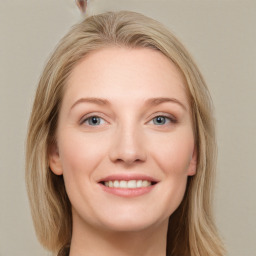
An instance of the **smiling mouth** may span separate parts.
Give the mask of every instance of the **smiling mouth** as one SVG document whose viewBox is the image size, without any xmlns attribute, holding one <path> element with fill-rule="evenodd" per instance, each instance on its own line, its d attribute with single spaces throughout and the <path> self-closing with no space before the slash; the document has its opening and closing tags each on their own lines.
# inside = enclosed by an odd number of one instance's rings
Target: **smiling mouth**
<svg viewBox="0 0 256 256">
<path fill-rule="evenodd" d="M 154 185 L 158 182 L 154 182 L 146 180 L 127 180 L 129 181 L 123 180 L 108 180 L 110 181 L 105 181 L 99 182 L 103 185 L 110 188 L 130 189 L 134 189 L 141 188 L 149 187 Z"/>
</svg>

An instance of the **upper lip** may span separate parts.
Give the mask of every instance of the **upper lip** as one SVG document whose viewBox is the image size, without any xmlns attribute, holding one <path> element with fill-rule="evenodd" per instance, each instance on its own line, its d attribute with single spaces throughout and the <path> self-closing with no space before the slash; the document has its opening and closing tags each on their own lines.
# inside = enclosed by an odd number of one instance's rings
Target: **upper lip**
<svg viewBox="0 0 256 256">
<path fill-rule="evenodd" d="M 118 181 L 122 180 L 126 181 L 133 180 L 146 180 L 151 182 L 155 182 L 155 183 L 159 182 L 159 180 L 151 176 L 143 174 L 112 174 L 114 175 L 109 175 L 99 180 L 98 182 L 102 182 L 118 180 Z"/>
</svg>

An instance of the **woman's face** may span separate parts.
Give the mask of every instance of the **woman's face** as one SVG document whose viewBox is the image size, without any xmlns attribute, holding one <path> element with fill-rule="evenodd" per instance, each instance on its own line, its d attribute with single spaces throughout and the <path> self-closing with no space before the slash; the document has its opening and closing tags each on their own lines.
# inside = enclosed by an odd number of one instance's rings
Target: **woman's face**
<svg viewBox="0 0 256 256">
<path fill-rule="evenodd" d="M 57 145 L 50 148 L 50 167 L 55 174 L 64 176 L 65 186 L 72 205 L 73 221 L 74 227 L 90 226 L 99 229 L 119 231 L 137 231 L 152 227 L 167 226 L 169 216 L 175 211 L 181 202 L 186 188 L 187 177 L 195 174 L 196 164 L 196 156 L 189 102 L 186 96 L 184 79 L 177 68 L 169 59 L 159 52 L 147 48 L 136 49 L 118 48 L 113 47 L 99 50 L 89 54 L 74 68 L 68 81 L 60 112 L 57 133 Z"/>
</svg>

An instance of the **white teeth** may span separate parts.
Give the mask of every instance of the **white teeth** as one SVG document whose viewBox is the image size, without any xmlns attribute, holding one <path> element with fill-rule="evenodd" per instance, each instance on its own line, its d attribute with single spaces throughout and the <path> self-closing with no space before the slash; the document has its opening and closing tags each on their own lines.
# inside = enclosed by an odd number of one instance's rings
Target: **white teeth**
<svg viewBox="0 0 256 256">
<path fill-rule="evenodd" d="M 108 187 L 121 188 L 138 188 L 151 186 L 151 182 L 146 180 L 131 180 L 127 181 L 123 180 L 117 181 L 119 180 L 115 180 L 113 181 L 108 181 L 104 182 L 104 185 Z"/>
<path fill-rule="evenodd" d="M 127 181 L 122 180 L 122 181 L 119 182 L 119 187 L 122 188 L 127 188 Z"/>
<path fill-rule="evenodd" d="M 146 187 L 150 185 L 149 182 L 150 181 L 145 181 L 147 180 L 143 181 L 142 182 L 142 187 Z"/>
<path fill-rule="evenodd" d="M 120 186 L 119 181 L 115 180 L 113 183 L 113 187 L 117 188 L 120 187 L 119 184 Z"/>
<path fill-rule="evenodd" d="M 142 187 L 142 180 L 138 180 L 136 185 L 138 186 L 136 187 Z"/>
<path fill-rule="evenodd" d="M 136 180 L 132 180 L 128 181 L 127 186 L 128 184 L 128 188 L 136 188 L 137 186 Z"/>
</svg>

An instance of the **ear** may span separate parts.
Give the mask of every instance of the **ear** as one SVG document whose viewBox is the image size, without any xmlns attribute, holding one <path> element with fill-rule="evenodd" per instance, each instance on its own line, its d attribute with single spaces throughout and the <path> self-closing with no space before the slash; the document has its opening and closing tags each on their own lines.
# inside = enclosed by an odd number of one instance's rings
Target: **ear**
<svg viewBox="0 0 256 256">
<path fill-rule="evenodd" d="M 48 151 L 49 165 L 52 172 L 57 175 L 61 175 L 63 174 L 62 167 L 60 159 L 59 152 L 58 148 L 57 143 L 53 143 L 49 146 Z"/>
<path fill-rule="evenodd" d="M 187 174 L 188 176 L 192 176 L 196 174 L 197 164 L 197 150 L 198 149 L 194 148 L 193 154 L 190 161 L 188 169 L 188 173 Z"/>
</svg>

